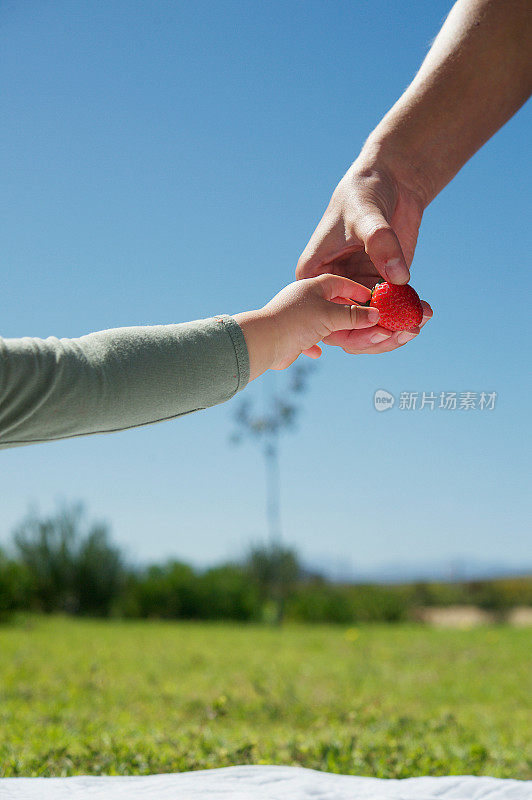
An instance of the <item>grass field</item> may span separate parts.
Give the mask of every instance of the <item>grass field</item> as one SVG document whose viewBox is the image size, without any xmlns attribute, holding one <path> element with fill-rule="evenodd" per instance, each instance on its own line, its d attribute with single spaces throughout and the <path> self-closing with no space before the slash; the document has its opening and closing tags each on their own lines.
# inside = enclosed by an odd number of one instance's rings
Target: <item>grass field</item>
<svg viewBox="0 0 532 800">
<path fill-rule="evenodd" d="M 344 628 L 292 626 L 279 630 L 250 626 L 149 622 L 128 623 L 36 618 L 25 623 L 0 628 L 0 775 L 140 774 L 217 767 L 248 762 L 299 765 L 329 771 L 384 777 L 404 777 L 428 774 L 489 774 L 502 777 L 532 778 L 532 631 L 495 627 L 465 631 L 436 630 L 413 626 Z"/>
</svg>

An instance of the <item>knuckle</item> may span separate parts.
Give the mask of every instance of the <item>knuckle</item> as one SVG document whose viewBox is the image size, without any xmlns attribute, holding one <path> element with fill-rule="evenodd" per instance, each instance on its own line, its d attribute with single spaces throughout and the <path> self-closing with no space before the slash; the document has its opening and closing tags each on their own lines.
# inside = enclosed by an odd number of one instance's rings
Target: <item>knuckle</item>
<svg viewBox="0 0 532 800">
<path fill-rule="evenodd" d="M 301 280 L 313 278 L 320 274 L 319 269 L 315 264 L 315 260 L 306 256 L 304 252 L 297 263 L 295 274 L 297 280 Z"/>
<path fill-rule="evenodd" d="M 319 275 L 315 278 L 315 281 L 320 283 L 324 289 L 333 280 L 334 280 L 333 276 L 329 273 L 328 272 L 324 272 Z"/>
<path fill-rule="evenodd" d="M 307 261 L 303 253 L 299 258 L 297 263 L 296 268 L 295 274 L 297 279 L 301 279 L 307 277 L 306 272 Z"/>
</svg>

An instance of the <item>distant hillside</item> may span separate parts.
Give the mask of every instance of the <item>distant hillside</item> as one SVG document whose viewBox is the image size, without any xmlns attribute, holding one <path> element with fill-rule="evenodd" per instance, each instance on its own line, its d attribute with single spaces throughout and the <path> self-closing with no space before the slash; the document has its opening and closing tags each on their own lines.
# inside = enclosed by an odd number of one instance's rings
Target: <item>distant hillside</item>
<svg viewBox="0 0 532 800">
<path fill-rule="evenodd" d="M 387 562 L 371 567 L 358 569 L 351 564 L 348 558 L 341 559 L 336 557 L 325 556 L 305 561 L 305 566 L 309 572 L 321 574 L 329 580 L 339 583 L 357 583 L 400 584 L 423 581 L 458 582 L 477 580 L 490 580 L 508 577 L 532 576 L 532 560 L 526 564 L 504 563 L 459 557 L 443 561 L 403 562 Z"/>
</svg>

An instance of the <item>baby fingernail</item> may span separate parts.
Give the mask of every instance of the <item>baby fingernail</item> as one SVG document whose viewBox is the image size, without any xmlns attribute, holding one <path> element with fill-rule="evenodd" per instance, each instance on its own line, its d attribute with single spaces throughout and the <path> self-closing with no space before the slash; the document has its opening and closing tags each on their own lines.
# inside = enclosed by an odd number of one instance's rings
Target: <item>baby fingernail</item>
<svg viewBox="0 0 532 800">
<path fill-rule="evenodd" d="M 370 307 L 369 309 L 368 307 L 367 317 L 368 321 L 374 323 L 379 319 L 380 314 L 378 309 Z"/>
<path fill-rule="evenodd" d="M 372 344 L 377 344 L 386 340 L 390 338 L 391 334 L 380 333 L 376 333 L 370 340 Z"/>
<path fill-rule="evenodd" d="M 403 344 L 411 340 L 416 337 L 417 334 L 406 332 L 402 332 L 398 335 L 397 340 L 399 344 Z"/>
</svg>

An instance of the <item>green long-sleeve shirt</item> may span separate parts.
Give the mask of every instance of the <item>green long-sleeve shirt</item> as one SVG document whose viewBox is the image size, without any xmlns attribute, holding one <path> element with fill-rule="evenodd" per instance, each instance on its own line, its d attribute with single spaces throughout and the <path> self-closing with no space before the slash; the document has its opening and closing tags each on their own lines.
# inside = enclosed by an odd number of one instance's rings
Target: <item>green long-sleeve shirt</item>
<svg viewBox="0 0 532 800">
<path fill-rule="evenodd" d="M 179 324 L 112 329 L 90 334 L 76 339 L 38 338 L 0 339 L 0 449 L 90 434 L 111 432 L 170 419 L 226 401 L 246 386 L 249 379 L 249 357 L 242 330 L 232 316 L 220 317 Z"/>
</svg>

